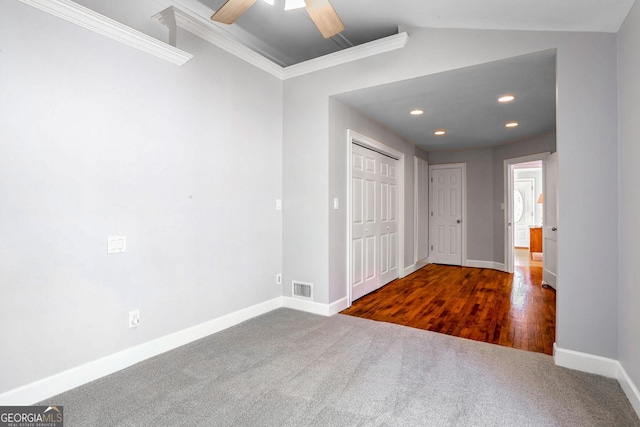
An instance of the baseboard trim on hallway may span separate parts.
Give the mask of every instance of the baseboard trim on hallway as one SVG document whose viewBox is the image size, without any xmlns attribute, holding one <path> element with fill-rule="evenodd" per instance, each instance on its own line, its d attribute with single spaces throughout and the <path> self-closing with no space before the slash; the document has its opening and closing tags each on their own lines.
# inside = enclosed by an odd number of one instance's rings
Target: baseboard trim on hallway
<svg viewBox="0 0 640 427">
<path fill-rule="evenodd" d="M 330 304 L 326 304 L 290 297 L 282 297 L 283 301 L 282 306 L 288 308 L 324 316 L 331 316 L 340 312 L 348 307 L 348 300 L 346 297 Z"/>
<path fill-rule="evenodd" d="M 410 266 L 404 268 L 403 272 L 403 276 L 401 278 L 405 277 L 417 271 L 425 266 L 429 264 L 429 262 L 428 258 L 425 258 L 425 259 L 418 261 Z"/>
<path fill-rule="evenodd" d="M 556 365 L 567 368 L 617 379 L 635 411 L 640 418 L 640 392 L 619 361 L 612 359 L 580 352 L 559 348 L 554 342 L 554 360 Z"/>
<path fill-rule="evenodd" d="M 479 268 L 485 268 L 492 269 L 500 271 L 505 271 L 505 266 L 503 263 L 499 263 L 491 261 L 468 260 L 466 260 L 464 266 L 468 267 Z"/>
<path fill-rule="evenodd" d="M 277 298 L 264 302 L 176 332 L 73 368 L 6 392 L 0 395 L 0 406 L 29 405 L 124 369 L 137 363 L 223 330 L 242 322 L 282 307 L 282 296 Z"/>
</svg>

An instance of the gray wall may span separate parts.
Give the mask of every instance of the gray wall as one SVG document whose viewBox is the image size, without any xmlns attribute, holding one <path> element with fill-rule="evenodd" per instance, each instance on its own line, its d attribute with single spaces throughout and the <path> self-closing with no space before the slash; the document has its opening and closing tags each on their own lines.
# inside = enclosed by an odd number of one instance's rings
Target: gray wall
<svg viewBox="0 0 640 427">
<path fill-rule="evenodd" d="M 0 264 L 0 339 L 1 393 L 165 335 L 282 295 L 274 276 L 281 271 L 282 217 L 275 209 L 275 199 L 281 197 L 282 145 L 282 85 L 281 81 L 187 33 L 179 33 L 179 47 L 196 56 L 181 68 L 18 2 L 4 2 L 0 20 Z M 127 253 L 107 256 L 107 235 L 127 235 Z M 137 308 L 141 310 L 141 326 L 130 331 L 127 324 L 129 310 Z M 149 1 L 147 18 L 159 10 L 158 4 Z"/>
<path fill-rule="evenodd" d="M 620 306 L 619 315 L 620 327 L 619 334 L 620 362 L 637 387 L 640 383 L 640 340 L 638 334 L 638 326 L 640 322 L 640 287 L 638 281 L 640 270 L 638 242 L 640 241 L 640 169 L 637 164 L 640 159 L 640 88 L 640 19 L 640 5 L 637 1 L 619 34 L 618 44 L 620 139 L 619 165 L 620 221 L 620 256 L 619 260 L 620 282 L 619 300 Z"/>
<path fill-rule="evenodd" d="M 429 152 L 429 165 L 436 165 L 459 163 L 466 163 L 467 205 L 466 229 L 467 241 L 467 259 L 475 261 L 486 261 L 493 262 L 494 248 L 494 222 L 493 215 L 494 191 L 502 191 L 493 187 L 492 175 L 493 161 L 493 148 L 480 148 L 477 149 Z"/>
<path fill-rule="evenodd" d="M 405 229 L 404 238 L 404 261 L 399 263 L 400 271 L 414 263 L 415 208 L 414 191 L 414 155 L 426 159 L 427 153 L 377 123 L 362 115 L 335 99 L 329 99 L 329 138 L 336 143 L 329 145 L 329 157 L 331 162 L 345 164 L 347 152 L 350 148 L 347 138 L 347 129 L 350 129 L 395 149 L 403 153 L 405 165 L 404 188 Z M 328 299 L 321 301 L 327 303 L 346 297 L 348 280 L 347 273 L 347 254 L 348 250 L 346 242 L 348 220 L 346 208 L 347 204 L 347 182 L 350 171 L 347 167 L 341 169 L 337 168 L 329 175 L 329 197 L 331 201 L 336 197 L 342 201 L 342 209 L 336 211 L 332 207 L 332 202 L 327 204 L 329 211 L 329 229 L 337 231 L 331 234 L 329 242 L 329 292 Z"/>
<path fill-rule="evenodd" d="M 344 251 L 330 251 L 330 242 L 346 240 L 342 229 L 329 221 L 329 177 L 347 169 L 344 160 L 328 156 L 344 139 L 336 140 L 329 135 L 329 96 L 344 92 L 553 48 L 558 49 L 558 106 L 557 147 L 559 155 L 559 275 L 557 344 L 563 348 L 617 359 L 618 349 L 617 289 L 618 236 L 610 231 L 617 229 L 617 192 L 610 190 L 617 187 L 617 108 L 616 38 L 614 34 L 423 29 L 411 29 L 409 40 L 405 48 L 341 65 L 285 81 L 284 92 L 283 189 L 286 207 L 283 224 L 285 245 L 283 259 L 285 283 L 303 273 L 306 279 L 314 283 L 324 295 L 339 295 L 344 284 L 329 282 L 329 267 L 345 256 Z M 585 259 L 599 259 L 598 270 L 584 268 Z M 493 181 L 503 182 L 496 172 Z M 494 255 L 503 253 L 504 248 L 499 248 Z M 610 227 L 601 227 L 608 220 Z M 494 233 L 499 230 L 494 221 Z"/>
<path fill-rule="evenodd" d="M 504 263 L 505 245 L 505 231 L 504 212 L 501 208 L 501 203 L 504 203 L 504 161 L 510 159 L 546 152 L 555 152 L 557 143 L 556 140 L 556 134 L 553 132 L 513 143 L 496 146 L 493 150 L 493 182 L 494 188 L 499 190 L 494 191 L 493 216 L 494 214 L 494 261 L 500 263 Z"/>
<path fill-rule="evenodd" d="M 504 212 L 501 206 L 504 201 L 504 160 L 519 157 L 546 152 L 556 152 L 555 133 L 549 133 L 540 136 L 496 146 L 467 150 L 435 151 L 429 152 L 429 165 L 456 163 L 467 163 L 467 259 L 474 261 L 486 261 L 500 263 L 504 263 Z"/>
</svg>

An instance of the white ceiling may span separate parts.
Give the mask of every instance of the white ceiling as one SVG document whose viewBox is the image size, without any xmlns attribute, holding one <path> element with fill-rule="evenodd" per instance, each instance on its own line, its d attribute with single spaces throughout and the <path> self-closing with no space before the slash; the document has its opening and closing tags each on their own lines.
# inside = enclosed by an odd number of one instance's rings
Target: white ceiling
<svg viewBox="0 0 640 427">
<path fill-rule="evenodd" d="M 330 0 L 345 26 L 343 33 L 331 39 L 323 39 L 304 9 L 283 11 L 284 0 L 276 0 L 273 7 L 259 0 L 231 26 L 215 23 L 208 19 L 226 0 L 155 0 L 165 4 L 169 3 L 198 15 L 217 28 L 225 30 L 228 36 L 261 54 L 280 66 L 288 66 L 397 33 L 399 28 L 410 27 L 558 31 L 617 32 L 636 0 L 404 0 L 391 2 L 387 0 Z M 339 95 L 337 99 L 386 126 L 425 149 L 432 150 L 486 146 L 525 138 L 555 130 L 555 50 L 533 54 Z M 497 105 L 497 97 L 505 93 L 515 94 L 516 101 L 508 105 Z M 420 117 L 410 117 L 407 112 L 414 107 L 424 107 L 426 114 Z M 504 129 L 504 122 L 516 120 L 521 124 L 515 129 Z M 447 128 L 448 135 L 438 138 L 432 132 L 437 128 Z"/>
</svg>

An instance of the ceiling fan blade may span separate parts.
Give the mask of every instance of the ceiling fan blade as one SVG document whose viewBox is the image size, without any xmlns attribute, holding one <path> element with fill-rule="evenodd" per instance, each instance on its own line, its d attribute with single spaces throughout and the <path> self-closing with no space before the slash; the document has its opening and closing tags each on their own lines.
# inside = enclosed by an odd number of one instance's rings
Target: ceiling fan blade
<svg viewBox="0 0 640 427">
<path fill-rule="evenodd" d="M 210 17 L 214 21 L 219 22 L 227 24 L 231 24 L 235 22 L 244 12 L 256 2 L 256 0 L 228 0 Z"/>
<path fill-rule="evenodd" d="M 306 5 L 306 9 L 313 21 L 325 39 L 336 35 L 345 29 L 344 25 L 334 9 L 328 0 L 305 0 Z"/>
</svg>

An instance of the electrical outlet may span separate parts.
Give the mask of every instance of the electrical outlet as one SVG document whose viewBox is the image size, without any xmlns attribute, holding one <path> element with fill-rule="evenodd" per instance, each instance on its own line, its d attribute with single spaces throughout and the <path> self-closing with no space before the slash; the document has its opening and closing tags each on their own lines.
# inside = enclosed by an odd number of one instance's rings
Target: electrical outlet
<svg viewBox="0 0 640 427">
<path fill-rule="evenodd" d="M 277 274 L 276 277 L 276 284 L 281 285 L 282 283 L 282 276 L 281 274 Z"/>
<path fill-rule="evenodd" d="M 134 328 L 140 325 L 140 314 L 139 309 L 137 309 L 129 312 L 129 328 Z"/>
</svg>

